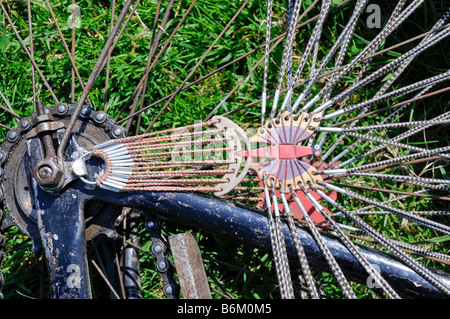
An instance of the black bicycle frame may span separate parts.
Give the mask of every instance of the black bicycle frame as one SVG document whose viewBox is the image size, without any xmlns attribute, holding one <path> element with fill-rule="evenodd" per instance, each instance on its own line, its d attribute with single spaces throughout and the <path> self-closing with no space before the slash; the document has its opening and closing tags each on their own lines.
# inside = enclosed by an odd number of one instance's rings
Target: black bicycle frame
<svg viewBox="0 0 450 319">
<path fill-rule="evenodd" d="M 38 224 L 42 244 L 47 257 L 53 284 L 55 298 L 90 298 L 91 296 L 86 255 L 84 218 L 83 214 L 86 203 L 91 200 L 97 200 L 120 206 L 136 208 L 156 216 L 161 219 L 205 230 L 226 238 L 262 249 L 270 251 L 271 247 L 267 217 L 260 211 L 241 206 L 235 203 L 200 194 L 186 193 L 133 192 L 125 193 L 115 193 L 76 181 L 72 186 L 57 194 L 50 193 L 37 189 Z M 392 256 L 361 246 L 361 251 L 370 263 L 378 266 L 381 273 L 397 292 L 404 296 L 414 298 L 436 298 L 445 297 L 436 287 Z M 366 283 L 369 279 L 367 273 L 348 249 L 335 238 L 328 235 L 325 237 L 326 243 L 344 272 L 352 279 Z M 306 254 L 311 265 L 323 269 L 328 268 L 318 245 L 308 231 L 301 227 L 297 227 Z M 295 260 L 296 254 L 289 228 L 285 225 L 284 232 L 289 256 Z M 438 273 L 441 279 L 450 286 L 450 276 Z"/>
</svg>

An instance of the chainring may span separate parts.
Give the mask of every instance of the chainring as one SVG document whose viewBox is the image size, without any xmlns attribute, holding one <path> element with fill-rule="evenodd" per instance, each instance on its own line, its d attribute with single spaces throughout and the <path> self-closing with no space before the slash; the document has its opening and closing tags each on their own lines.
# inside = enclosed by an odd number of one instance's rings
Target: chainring
<svg viewBox="0 0 450 319">
<path fill-rule="evenodd" d="M 0 199 L 6 207 L 8 213 L 2 224 L 3 229 L 15 225 L 24 234 L 32 238 L 35 252 L 38 248 L 39 231 L 37 224 L 33 192 L 33 188 L 38 186 L 32 180 L 30 169 L 26 163 L 28 159 L 28 141 L 36 136 L 37 113 L 30 117 L 21 119 L 17 128 L 8 132 L 6 141 L 1 145 L 0 152 Z M 114 120 L 103 111 L 94 111 L 89 106 L 84 106 L 73 130 L 73 136 L 71 140 L 71 144 L 66 148 L 64 156 L 66 161 L 73 161 L 77 155 L 71 145 L 74 144 L 89 152 L 95 145 L 111 139 L 126 137 L 126 132 L 124 128 L 115 124 Z M 45 113 L 51 116 L 58 125 L 54 125 L 57 129 L 52 132 L 52 139 L 56 139 L 62 135 L 74 112 L 76 105 L 62 103 L 53 108 L 45 107 Z M 103 228 L 92 222 L 89 228 L 86 224 L 87 239 L 95 237 Z M 101 205 L 93 203 L 89 206 L 95 208 L 90 211 L 99 211 Z M 85 215 L 89 214 L 86 210 Z"/>
</svg>

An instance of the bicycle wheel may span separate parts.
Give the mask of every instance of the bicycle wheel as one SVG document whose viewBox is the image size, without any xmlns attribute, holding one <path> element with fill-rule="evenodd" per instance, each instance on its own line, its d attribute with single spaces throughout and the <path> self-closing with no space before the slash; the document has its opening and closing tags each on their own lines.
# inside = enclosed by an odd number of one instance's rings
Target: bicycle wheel
<svg viewBox="0 0 450 319">
<path fill-rule="evenodd" d="M 319 298 L 327 294 L 333 297 L 400 297 L 389 280 L 389 273 L 380 273 L 361 251 L 368 245 L 388 253 L 434 286 L 444 296 L 449 296 L 450 288 L 436 270 L 448 271 L 448 236 L 447 117 L 449 67 L 447 56 L 449 27 L 446 20 L 450 11 L 439 2 L 401 1 L 395 4 L 369 4 L 365 1 L 331 1 L 239 2 L 225 5 L 214 1 L 193 1 L 188 3 L 128 1 L 123 5 L 76 1 L 58 4 L 2 3 L 1 65 L 4 72 L 2 94 L 4 118 L 3 127 L 2 188 L 8 213 L 3 228 L 14 224 L 33 240 L 34 250 L 43 245 L 51 262 L 50 242 L 35 225 L 45 219 L 33 205 L 44 205 L 55 192 L 70 188 L 77 176 L 41 181 L 51 173 L 51 162 L 47 161 L 34 173 L 30 170 L 48 155 L 66 159 L 80 150 L 104 149 L 112 138 L 138 152 L 158 152 L 172 161 L 158 164 L 157 174 L 127 175 L 126 182 L 105 183 L 106 177 L 96 185 L 119 193 L 199 191 L 261 209 L 266 214 L 280 296 L 286 298 L 297 296 Z M 87 239 L 107 234 L 123 243 L 126 236 L 117 229 L 122 209 L 95 203 L 92 207 L 82 208 L 71 225 L 86 223 Z M 220 143 L 210 149 L 201 147 L 201 154 L 216 152 L 218 157 L 196 158 L 192 144 L 169 144 L 180 126 L 184 134 L 175 137 L 193 139 L 199 126 Z M 326 239 L 331 233 L 366 271 L 359 278 L 362 284 L 351 280 Z M 310 233 L 325 261 L 323 271 L 305 251 L 306 244 L 297 232 L 298 226 Z M 102 260 L 109 260 L 110 277 L 118 277 L 113 251 L 116 243 L 102 243 Z M 232 128 L 247 150 L 228 150 L 223 127 Z M 239 169 L 225 170 L 229 163 L 220 156 L 226 151 L 236 151 Z M 164 292 L 171 297 L 175 289 L 169 277 L 164 277 Z M 173 147 L 188 151 L 189 158 L 173 159 Z M 288 260 L 286 245 L 295 245 L 295 260 Z M 139 162 L 146 173 L 150 168 L 141 155 Z M 149 231 L 154 242 L 164 243 L 164 239 Z M 136 162 L 122 164 L 121 174 Z M 155 137 L 166 145 L 154 147 Z M 168 265 L 164 254 L 156 259 Z M 130 254 L 135 254 L 137 248 L 128 246 Z M 231 184 L 224 195 L 223 184 Z M 84 245 L 76 247 L 83 256 Z M 133 271 L 138 271 L 138 265 L 129 265 Z M 32 175 L 40 186 L 30 182 Z M 144 212 L 147 225 L 151 218 Z"/>
</svg>

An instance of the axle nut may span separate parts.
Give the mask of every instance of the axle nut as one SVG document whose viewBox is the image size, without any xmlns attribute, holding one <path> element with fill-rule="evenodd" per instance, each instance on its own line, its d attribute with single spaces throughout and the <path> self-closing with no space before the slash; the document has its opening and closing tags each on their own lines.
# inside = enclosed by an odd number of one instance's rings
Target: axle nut
<svg viewBox="0 0 450 319">
<path fill-rule="evenodd" d="M 53 159 L 50 158 L 39 161 L 34 167 L 32 173 L 33 177 L 40 186 L 46 189 L 53 190 L 58 189 L 62 183 L 63 172 L 59 165 Z"/>
</svg>

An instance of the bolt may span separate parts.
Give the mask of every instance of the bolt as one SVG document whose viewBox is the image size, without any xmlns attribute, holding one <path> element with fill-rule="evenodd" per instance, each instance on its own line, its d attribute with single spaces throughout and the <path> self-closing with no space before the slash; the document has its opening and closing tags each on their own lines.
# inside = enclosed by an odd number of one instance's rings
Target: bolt
<svg viewBox="0 0 450 319">
<path fill-rule="evenodd" d="M 44 180 L 49 178 L 51 177 L 53 172 L 51 168 L 52 167 L 47 166 L 43 166 L 39 168 L 38 173 L 40 178 Z"/>
<path fill-rule="evenodd" d="M 156 223 L 152 221 L 149 221 L 145 223 L 145 228 L 146 226 L 147 231 L 154 231 L 152 230 L 156 229 Z"/>
<path fill-rule="evenodd" d="M 168 266 L 165 260 L 160 261 L 157 265 L 157 268 L 159 272 L 163 272 L 167 271 Z"/>
<path fill-rule="evenodd" d="M 34 169 L 33 167 L 32 175 L 35 179 L 38 185 L 46 189 L 53 190 L 60 189 L 58 188 L 62 187 L 65 180 L 63 171 L 59 165 L 51 158 L 47 158 L 35 164 Z"/>
</svg>

